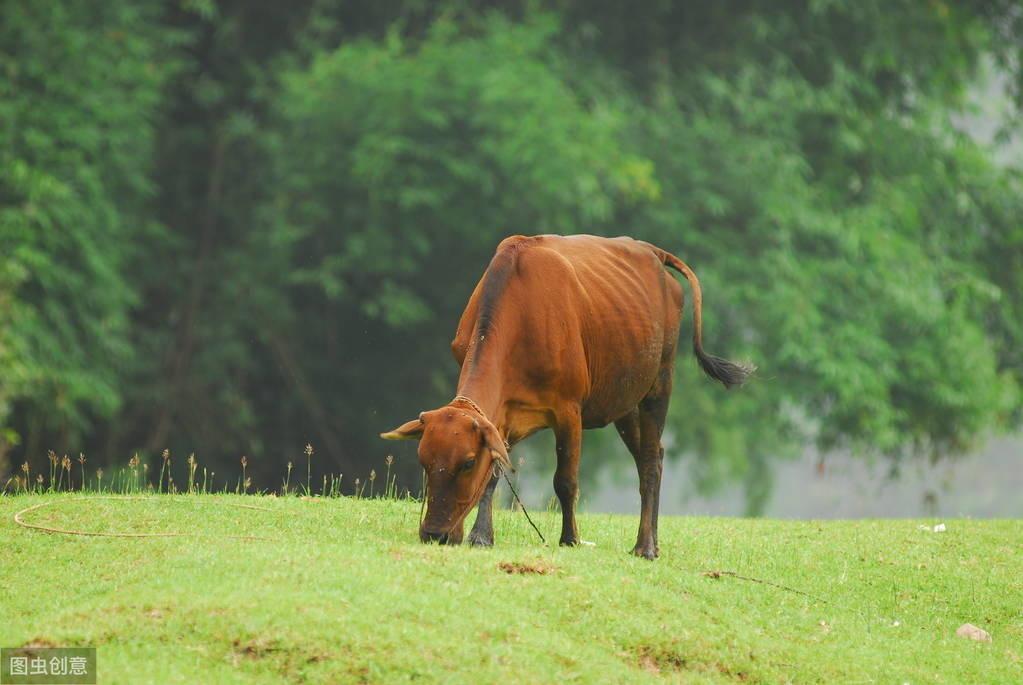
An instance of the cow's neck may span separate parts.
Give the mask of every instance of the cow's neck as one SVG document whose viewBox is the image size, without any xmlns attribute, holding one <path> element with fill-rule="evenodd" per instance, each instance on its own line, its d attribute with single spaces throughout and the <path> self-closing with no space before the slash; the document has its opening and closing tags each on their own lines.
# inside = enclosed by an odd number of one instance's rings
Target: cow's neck
<svg viewBox="0 0 1023 685">
<path fill-rule="evenodd" d="M 487 419 L 492 422 L 504 438 L 507 439 L 507 398 L 505 394 L 504 374 L 506 354 L 506 346 L 499 336 L 492 336 L 480 342 L 476 335 L 476 344 L 472 344 L 463 364 L 457 388 L 457 394 L 469 398 L 476 403 Z"/>
</svg>

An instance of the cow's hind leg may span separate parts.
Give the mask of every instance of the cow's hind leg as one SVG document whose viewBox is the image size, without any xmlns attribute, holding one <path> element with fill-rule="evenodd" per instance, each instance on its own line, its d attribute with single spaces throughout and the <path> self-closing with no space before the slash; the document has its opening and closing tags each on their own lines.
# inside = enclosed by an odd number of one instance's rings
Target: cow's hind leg
<svg viewBox="0 0 1023 685">
<path fill-rule="evenodd" d="M 652 560 L 659 555 L 657 531 L 660 487 L 662 474 L 663 454 L 661 439 L 669 403 L 672 383 L 672 368 L 661 370 L 658 381 L 647 396 L 641 401 L 637 411 L 616 424 L 635 459 L 638 471 L 641 500 L 641 512 L 639 530 L 633 554 Z M 638 450 L 637 445 L 637 427 L 638 431 Z"/>
<path fill-rule="evenodd" d="M 499 480 L 496 471 L 485 489 L 478 506 L 477 515 L 474 525 L 469 534 L 468 538 L 470 545 L 488 547 L 494 545 L 494 537 L 492 517 L 492 508 L 494 492 Z"/>
<path fill-rule="evenodd" d="M 573 546 L 579 544 L 579 538 L 575 515 L 575 509 L 578 492 L 578 474 L 582 437 L 582 426 L 580 414 L 577 410 L 558 417 L 555 429 L 556 435 L 557 467 L 553 484 L 561 506 L 563 519 L 560 545 Z"/>
</svg>

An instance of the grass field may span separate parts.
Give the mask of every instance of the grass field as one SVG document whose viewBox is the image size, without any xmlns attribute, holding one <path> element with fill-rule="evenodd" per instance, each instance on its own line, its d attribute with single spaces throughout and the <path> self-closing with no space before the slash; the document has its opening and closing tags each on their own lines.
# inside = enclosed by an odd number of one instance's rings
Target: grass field
<svg viewBox="0 0 1023 685">
<path fill-rule="evenodd" d="M 160 495 L 128 500 L 51 495 L 0 496 L 0 645 L 98 646 L 99 683 L 458 682 L 470 683 L 629 682 L 1023 683 L 1023 522 L 950 520 L 944 533 L 919 528 L 934 521 L 807 522 L 692 518 L 661 518 L 661 560 L 651 563 L 625 554 L 635 540 L 635 517 L 584 514 L 579 521 L 583 538 L 596 545 L 571 549 L 542 548 L 521 514 L 503 511 L 496 516 L 497 546 L 488 550 L 423 546 L 414 537 L 420 507 L 411 501 L 212 495 Z M 141 539 L 58 535 L 23 529 L 12 520 L 17 511 L 42 502 L 52 503 L 24 515 L 27 522 L 92 531 L 199 532 L 203 537 Z M 990 644 L 956 637 L 954 631 L 968 621 L 992 634 Z M 561 515 L 542 512 L 533 516 L 548 538 L 556 539 Z M 248 535 L 266 539 L 227 539 L 225 535 Z"/>
</svg>

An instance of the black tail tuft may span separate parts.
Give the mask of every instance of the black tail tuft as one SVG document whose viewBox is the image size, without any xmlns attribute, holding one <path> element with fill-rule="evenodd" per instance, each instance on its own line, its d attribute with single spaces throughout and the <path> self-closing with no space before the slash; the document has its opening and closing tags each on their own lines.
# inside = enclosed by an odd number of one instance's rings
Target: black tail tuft
<svg viewBox="0 0 1023 685">
<path fill-rule="evenodd" d="M 645 244 L 651 248 L 664 265 L 682 274 L 688 282 L 693 292 L 693 322 L 694 326 L 693 341 L 694 352 L 702 369 L 707 375 L 723 384 L 727 389 L 744 384 L 757 368 L 751 363 L 736 363 L 705 353 L 702 348 L 702 290 L 696 274 L 679 258 L 652 245 Z"/>
<path fill-rule="evenodd" d="M 702 369 L 708 376 L 720 382 L 727 388 L 743 385 L 756 370 L 756 366 L 751 363 L 740 363 L 732 362 L 716 356 L 707 354 L 698 349 L 695 353 Z"/>
</svg>

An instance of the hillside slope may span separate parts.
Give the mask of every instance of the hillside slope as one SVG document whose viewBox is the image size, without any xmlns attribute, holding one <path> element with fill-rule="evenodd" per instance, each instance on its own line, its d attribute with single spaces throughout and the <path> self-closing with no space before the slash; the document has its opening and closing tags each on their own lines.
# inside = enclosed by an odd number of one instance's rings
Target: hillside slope
<svg viewBox="0 0 1023 685">
<path fill-rule="evenodd" d="M 951 520 L 940 534 L 912 520 L 813 522 L 662 517 L 660 528 L 662 558 L 653 564 L 627 555 L 635 536 L 635 517 L 585 514 L 579 522 L 583 538 L 596 545 L 573 549 L 543 548 L 520 513 L 497 513 L 497 547 L 488 550 L 423 546 L 414 537 L 420 506 L 414 502 L 226 496 L 159 496 L 131 500 L 55 496 L 0 497 L 0 645 L 97 646 L 100 683 L 215 683 L 430 682 L 785 682 L 983 683 L 1023 682 L 1023 522 Z M 27 522 L 92 531 L 194 532 L 205 536 L 143 539 L 55 535 L 21 528 L 13 522 L 15 512 L 42 502 L 52 502 L 23 516 Z M 992 633 L 991 644 L 954 637 L 955 629 L 968 621 Z M 560 514 L 533 514 L 548 539 L 556 539 Z M 228 539 L 224 535 L 249 535 L 267 539 Z"/>
</svg>

